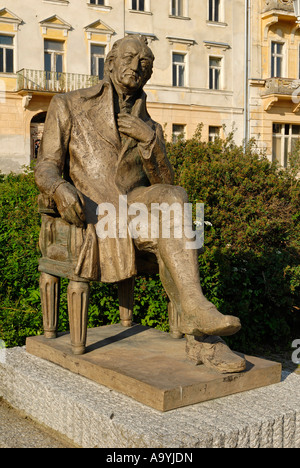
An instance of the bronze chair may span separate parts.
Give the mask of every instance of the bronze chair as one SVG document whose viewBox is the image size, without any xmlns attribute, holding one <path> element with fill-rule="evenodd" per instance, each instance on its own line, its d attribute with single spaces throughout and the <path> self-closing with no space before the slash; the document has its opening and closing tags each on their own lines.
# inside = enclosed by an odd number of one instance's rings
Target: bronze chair
<svg viewBox="0 0 300 468">
<path fill-rule="evenodd" d="M 72 350 L 74 354 L 83 354 L 85 350 L 87 331 L 89 296 L 89 285 L 90 281 L 79 276 L 76 268 L 86 234 L 85 230 L 67 223 L 59 216 L 53 200 L 41 194 L 38 200 L 42 221 L 39 244 L 42 255 L 39 261 L 40 281 L 40 289 L 43 318 L 44 336 L 49 339 L 56 338 L 59 312 L 60 290 L 60 277 L 69 279 L 68 292 L 68 310 Z M 131 327 L 133 322 L 134 289 L 135 277 L 118 282 L 119 310 L 121 324 L 125 327 Z M 158 265 L 155 256 L 150 254 L 144 255 L 137 251 L 137 267 L 139 274 L 158 273 Z M 179 330 L 179 316 L 174 306 L 170 300 L 168 307 L 170 333 L 173 338 L 179 339 L 183 336 Z M 94 272 L 90 272 L 91 277 Z"/>
</svg>

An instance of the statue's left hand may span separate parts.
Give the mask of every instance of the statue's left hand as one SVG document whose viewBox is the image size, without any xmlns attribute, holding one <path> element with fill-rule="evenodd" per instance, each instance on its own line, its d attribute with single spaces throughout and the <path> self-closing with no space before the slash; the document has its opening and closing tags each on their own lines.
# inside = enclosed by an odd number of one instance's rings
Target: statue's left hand
<svg viewBox="0 0 300 468">
<path fill-rule="evenodd" d="M 53 195 L 53 198 L 56 204 L 58 211 L 63 219 L 70 224 L 73 224 L 80 228 L 85 228 L 84 199 L 82 195 L 74 186 L 67 182 L 65 182 L 58 186 Z"/>
<path fill-rule="evenodd" d="M 142 120 L 135 116 L 129 114 L 123 113 L 118 115 L 118 125 L 120 133 L 124 134 L 142 143 L 151 143 L 155 137 L 155 133 L 153 129 Z"/>
</svg>

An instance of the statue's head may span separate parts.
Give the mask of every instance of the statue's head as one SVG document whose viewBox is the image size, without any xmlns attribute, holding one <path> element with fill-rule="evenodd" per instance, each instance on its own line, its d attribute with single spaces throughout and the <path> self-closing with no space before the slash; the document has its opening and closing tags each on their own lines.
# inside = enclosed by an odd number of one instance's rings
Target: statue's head
<svg viewBox="0 0 300 468">
<path fill-rule="evenodd" d="M 139 35 L 130 35 L 115 42 L 110 52 L 107 57 L 105 65 L 105 74 L 109 76 L 117 89 L 126 94 L 134 94 L 143 88 L 152 75 L 153 68 L 154 56 L 151 50 L 148 46 L 145 38 Z"/>
</svg>

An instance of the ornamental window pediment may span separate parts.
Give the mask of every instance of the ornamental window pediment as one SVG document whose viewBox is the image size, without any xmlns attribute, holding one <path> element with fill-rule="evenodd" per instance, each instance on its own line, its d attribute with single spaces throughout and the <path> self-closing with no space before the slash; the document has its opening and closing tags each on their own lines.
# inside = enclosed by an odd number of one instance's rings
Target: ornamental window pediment
<svg viewBox="0 0 300 468">
<path fill-rule="evenodd" d="M 14 30 L 17 31 L 19 26 L 19 25 L 24 21 L 12 12 L 6 8 L 4 8 L 0 10 L 0 23 L 12 24 Z"/>
<path fill-rule="evenodd" d="M 97 21 L 92 23 L 84 28 L 87 34 L 89 40 L 92 36 L 94 34 L 106 35 L 108 40 L 110 40 L 110 37 L 115 34 L 115 31 L 109 26 L 102 21 L 101 20 L 97 20 Z"/>
<path fill-rule="evenodd" d="M 50 29 L 62 30 L 64 36 L 67 36 L 69 31 L 72 29 L 72 26 L 57 15 L 54 15 L 40 22 L 42 29 L 43 34 L 47 34 L 49 28 Z"/>
</svg>

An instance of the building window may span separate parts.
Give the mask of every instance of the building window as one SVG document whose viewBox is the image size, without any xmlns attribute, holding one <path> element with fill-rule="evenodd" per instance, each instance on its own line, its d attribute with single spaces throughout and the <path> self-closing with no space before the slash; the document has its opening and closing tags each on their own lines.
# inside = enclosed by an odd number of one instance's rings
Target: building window
<svg viewBox="0 0 300 468">
<path fill-rule="evenodd" d="M 45 40 L 44 43 L 44 66 L 46 74 L 46 79 L 59 79 L 59 74 L 63 72 L 64 45 L 64 42 Z"/>
<path fill-rule="evenodd" d="M 172 139 L 173 143 L 175 143 L 180 139 L 185 139 L 186 135 L 186 125 L 180 124 L 173 124 L 172 129 Z"/>
<path fill-rule="evenodd" d="M 286 168 L 288 164 L 289 155 L 295 148 L 295 146 L 300 137 L 300 125 L 286 124 L 281 124 L 273 123 L 273 138 L 272 157 L 273 161 L 277 161 L 280 165 Z"/>
<path fill-rule="evenodd" d="M 184 87 L 185 85 L 185 81 L 186 55 L 184 54 L 173 53 L 173 60 L 172 58 L 173 66 L 173 86 L 178 87 Z"/>
<path fill-rule="evenodd" d="M 221 89 L 221 78 L 222 62 L 222 58 L 210 57 L 209 60 L 209 89 L 212 89 L 217 90 Z"/>
<path fill-rule="evenodd" d="M 213 142 L 218 138 L 220 138 L 221 128 L 222 127 L 214 126 L 209 126 L 209 142 Z"/>
<path fill-rule="evenodd" d="M 98 76 L 100 80 L 102 80 L 104 76 L 105 51 L 105 46 L 95 45 L 91 45 L 91 75 Z"/>
<path fill-rule="evenodd" d="M 271 77 L 282 77 L 283 71 L 283 49 L 284 45 L 282 43 L 276 42 L 272 42 L 271 45 Z"/>
<path fill-rule="evenodd" d="M 209 9 L 208 20 L 212 22 L 219 22 L 220 20 L 220 12 L 221 0 L 209 0 Z"/>
<path fill-rule="evenodd" d="M 14 71 L 14 40 L 13 36 L 10 36 L 0 35 L 0 73 L 13 73 Z"/>
<path fill-rule="evenodd" d="M 172 0 L 171 3 L 171 15 L 174 16 L 184 16 L 184 0 Z"/>
<path fill-rule="evenodd" d="M 145 11 L 145 0 L 132 0 L 132 10 L 141 11 Z"/>
<path fill-rule="evenodd" d="M 105 0 L 89 0 L 89 3 L 93 5 L 96 5 L 105 6 Z"/>
</svg>

